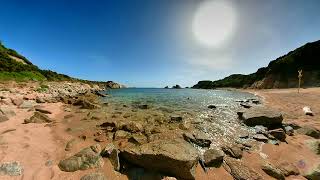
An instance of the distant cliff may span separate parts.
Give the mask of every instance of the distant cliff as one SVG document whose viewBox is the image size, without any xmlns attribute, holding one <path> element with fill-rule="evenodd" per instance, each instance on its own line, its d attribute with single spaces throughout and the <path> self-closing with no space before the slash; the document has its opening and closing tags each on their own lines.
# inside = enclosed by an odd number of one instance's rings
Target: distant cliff
<svg viewBox="0 0 320 180">
<path fill-rule="evenodd" d="M 236 74 L 231 75 L 223 79 L 215 81 L 199 81 L 198 84 L 194 85 L 193 88 L 211 89 L 213 88 L 222 87 L 249 88 L 292 88 L 298 86 L 298 70 L 302 69 L 303 71 L 302 85 L 305 87 L 320 86 L 320 40 L 314 42 L 308 43 L 303 46 L 296 49 L 283 56 L 271 61 L 267 67 L 263 67 L 257 70 L 257 72 L 248 75 Z"/>
<path fill-rule="evenodd" d="M 90 84 L 97 84 L 104 87 L 111 88 L 123 88 L 124 86 L 119 84 L 112 81 L 103 82 L 101 81 L 93 81 L 83 80 L 75 78 L 70 77 L 66 75 L 57 73 L 53 71 L 47 70 L 43 70 L 39 68 L 26 58 L 14 50 L 6 47 L 0 42 L 0 81 L 5 81 L 9 80 L 18 81 L 79 81 L 84 82 Z"/>
</svg>

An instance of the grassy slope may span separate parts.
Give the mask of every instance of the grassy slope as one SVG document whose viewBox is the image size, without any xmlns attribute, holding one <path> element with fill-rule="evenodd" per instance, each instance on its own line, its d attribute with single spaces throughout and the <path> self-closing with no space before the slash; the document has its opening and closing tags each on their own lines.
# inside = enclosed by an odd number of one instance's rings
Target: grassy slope
<svg viewBox="0 0 320 180">
<path fill-rule="evenodd" d="M 73 80 L 70 77 L 62 74 L 59 74 L 55 72 L 47 70 L 42 70 L 38 68 L 38 67 L 34 65 L 27 59 L 23 56 L 19 54 L 15 51 L 11 49 L 6 48 L 1 42 L 0 44 L 0 80 L 7 80 L 26 81 L 30 80 L 41 81 L 47 80 L 51 81 L 68 80 Z M 8 56 L 10 55 L 16 57 L 23 60 L 26 63 L 24 64 L 13 59 Z"/>
</svg>

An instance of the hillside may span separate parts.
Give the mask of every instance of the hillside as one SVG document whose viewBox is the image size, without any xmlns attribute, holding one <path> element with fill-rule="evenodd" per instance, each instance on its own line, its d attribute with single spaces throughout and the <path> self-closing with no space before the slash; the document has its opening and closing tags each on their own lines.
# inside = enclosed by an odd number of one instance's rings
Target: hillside
<svg viewBox="0 0 320 180">
<path fill-rule="evenodd" d="M 236 74 L 231 75 L 223 79 L 215 81 L 199 81 L 198 84 L 194 85 L 193 88 L 210 89 L 220 87 L 226 87 L 245 88 L 249 87 L 254 88 L 292 88 L 298 86 L 298 80 L 297 76 L 298 74 L 298 70 L 302 69 L 303 71 L 302 85 L 305 87 L 320 86 L 320 40 L 314 42 L 308 43 L 303 46 L 296 49 L 283 56 L 271 61 L 267 67 L 263 67 L 257 70 L 257 72 L 248 75 Z"/>
<path fill-rule="evenodd" d="M 92 84 L 96 84 L 105 86 L 109 88 L 119 88 L 124 87 L 119 84 L 112 81 L 100 82 L 102 81 L 91 81 L 78 79 L 70 77 L 66 75 L 57 73 L 53 71 L 47 70 L 43 70 L 39 68 L 26 58 L 14 50 L 6 47 L 0 42 L 0 81 L 6 81 L 10 80 L 17 81 L 78 81 L 87 83 Z"/>
</svg>

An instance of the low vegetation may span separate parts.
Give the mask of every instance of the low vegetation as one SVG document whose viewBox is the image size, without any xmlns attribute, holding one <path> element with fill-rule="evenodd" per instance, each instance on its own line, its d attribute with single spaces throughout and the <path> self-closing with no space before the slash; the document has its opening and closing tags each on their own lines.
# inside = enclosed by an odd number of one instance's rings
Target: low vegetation
<svg viewBox="0 0 320 180">
<path fill-rule="evenodd" d="M 298 70 L 302 69 L 305 75 L 304 78 L 304 82 L 310 86 L 318 86 L 320 83 L 320 39 L 319 41 L 308 43 L 301 47 L 295 50 L 288 53 L 288 54 L 271 61 L 267 67 L 260 68 L 257 72 L 248 75 L 236 74 L 231 75 L 223 79 L 215 81 L 200 81 L 192 87 L 195 88 L 210 89 L 220 87 L 228 87 L 243 88 L 252 86 L 255 82 L 260 81 L 267 77 L 269 77 L 273 83 L 276 82 L 281 84 L 285 87 L 289 87 L 290 79 L 297 79 Z"/>
</svg>

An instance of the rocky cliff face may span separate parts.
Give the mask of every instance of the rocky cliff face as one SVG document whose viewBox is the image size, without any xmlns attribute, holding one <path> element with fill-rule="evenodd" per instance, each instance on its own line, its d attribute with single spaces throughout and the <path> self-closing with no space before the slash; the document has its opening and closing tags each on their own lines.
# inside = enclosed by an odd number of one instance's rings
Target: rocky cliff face
<svg viewBox="0 0 320 180">
<path fill-rule="evenodd" d="M 298 70 L 303 70 L 303 75 L 301 85 L 305 87 L 320 86 L 320 40 L 314 42 L 308 43 L 290 52 L 289 53 L 270 62 L 268 66 L 260 68 L 257 72 L 248 75 L 236 74 L 230 76 L 220 80 L 214 81 L 201 81 L 193 88 L 202 88 L 204 89 L 220 87 L 225 87 L 248 88 L 248 87 L 255 88 L 293 88 L 298 86 Z"/>
</svg>

